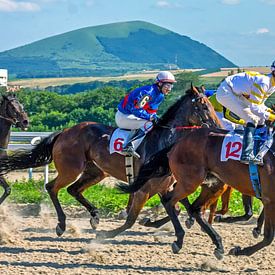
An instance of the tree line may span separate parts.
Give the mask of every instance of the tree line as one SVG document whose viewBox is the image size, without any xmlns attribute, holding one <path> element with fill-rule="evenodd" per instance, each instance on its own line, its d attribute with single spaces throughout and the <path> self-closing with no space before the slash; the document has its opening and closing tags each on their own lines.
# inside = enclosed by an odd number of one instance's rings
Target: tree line
<svg viewBox="0 0 275 275">
<path fill-rule="evenodd" d="M 124 81 L 121 86 L 117 85 L 115 87 L 106 85 L 99 88 L 86 90 L 86 91 L 74 94 L 61 94 L 52 91 L 42 90 L 22 89 L 18 94 L 18 98 L 23 105 L 30 118 L 30 124 L 29 131 L 54 131 L 70 127 L 78 123 L 85 121 L 94 121 L 109 125 L 115 126 L 115 122 L 114 119 L 119 101 L 129 92 L 138 86 L 149 84 L 153 83 L 153 80 L 136 83 L 131 87 Z M 177 76 L 177 81 L 171 93 L 160 107 L 159 114 L 163 114 L 168 107 L 184 94 L 186 90 L 190 88 L 191 81 L 195 85 L 202 85 L 201 81 L 198 75 L 193 73 L 183 73 L 178 75 Z"/>
</svg>

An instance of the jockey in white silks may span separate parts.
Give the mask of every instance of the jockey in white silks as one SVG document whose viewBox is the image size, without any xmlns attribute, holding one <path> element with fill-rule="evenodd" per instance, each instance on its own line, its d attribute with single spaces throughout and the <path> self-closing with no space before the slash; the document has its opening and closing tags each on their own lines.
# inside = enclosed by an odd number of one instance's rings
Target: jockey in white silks
<svg viewBox="0 0 275 275">
<path fill-rule="evenodd" d="M 243 146 L 241 158 L 240 162 L 247 164 L 250 162 L 261 165 L 263 164 L 262 159 L 256 159 L 253 152 L 254 142 L 253 136 L 256 127 L 262 127 L 266 120 L 274 122 L 275 120 L 275 113 L 264 104 L 266 100 L 275 90 L 275 60 L 271 66 L 271 73 L 267 75 L 264 75 L 257 72 L 244 72 L 229 76 L 221 83 L 217 91 L 216 98 L 220 103 L 244 120 L 246 124 L 244 129 Z"/>
</svg>

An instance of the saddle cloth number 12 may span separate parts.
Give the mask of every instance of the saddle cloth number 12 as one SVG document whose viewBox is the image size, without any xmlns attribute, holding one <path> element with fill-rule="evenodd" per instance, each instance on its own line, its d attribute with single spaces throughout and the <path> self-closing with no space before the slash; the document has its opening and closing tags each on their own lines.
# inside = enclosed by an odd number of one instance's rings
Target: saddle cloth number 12
<svg viewBox="0 0 275 275">
<path fill-rule="evenodd" d="M 229 159 L 240 160 L 242 148 L 242 136 L 235 134 L 236 135 L 229 134 L 225 136 L 222 146 L 221 155 L 221 161 L 226 161 Z"/>
</svg>

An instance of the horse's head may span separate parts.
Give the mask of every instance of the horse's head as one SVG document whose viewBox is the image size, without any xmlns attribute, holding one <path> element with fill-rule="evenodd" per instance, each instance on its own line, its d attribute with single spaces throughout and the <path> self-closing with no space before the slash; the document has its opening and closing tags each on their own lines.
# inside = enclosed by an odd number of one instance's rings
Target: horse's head
<svg viewBox="0 0 275 275">
<path fill-rule="evenodd" d="M 8 92 L 1 95 L 0 100 L 0 118 L 10 122 L 10 123 L 16 127 L 23 129 L 21 130 L 26 130 L 29 124 L 29 121 L 27 113 L 24 110 L 22 105 L 18 100 L 15 94 L 13 93 Z"/>
<path fill-rule="evenodd" d="M 199 87 L 196 87 L 191 84 L 191 88 L 185 93 L 189 96 L 189 103 L 188 107 L 186 106 L 188 109 L 189 114 L 188 119 L 190 125 L 199 125 L 209 127 L 222 127 L 221 123 L 220 122 L 212 105 L 208 99 L 204 94 L 204 88 L 203 86 Z"/>
</svg>

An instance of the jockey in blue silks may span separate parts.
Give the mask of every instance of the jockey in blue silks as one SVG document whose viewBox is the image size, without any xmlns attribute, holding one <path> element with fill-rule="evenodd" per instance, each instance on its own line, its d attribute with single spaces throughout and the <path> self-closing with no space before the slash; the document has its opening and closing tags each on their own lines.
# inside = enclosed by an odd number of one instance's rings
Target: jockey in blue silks
<svg viewBox="0 0 275 275">
<path fill-rule="evenodd" d="M 123 152 L 129 153 L 138 157 L 138 154 L 134 152 L 132 141 L 133 141 L 142 137 L 148 132 L 152 129 L 153 124 L 154 124 L 158 121 L 157 111 L 160 104 L 164 101 L 165 95 L 169 94 L 172 89 L 173 85 L 176 81 L 172 73 L 168 71 L 162 71 L 157 74 L 154 84 L 140 87 L 135 89 L 125 96 L 121 101 L 118 106 L 118 110 L 115 117 L 116 124 L 120 128 L 126 129 L 135 130 L 123 147 Z"/>
</svg>

